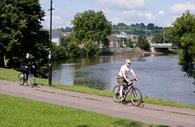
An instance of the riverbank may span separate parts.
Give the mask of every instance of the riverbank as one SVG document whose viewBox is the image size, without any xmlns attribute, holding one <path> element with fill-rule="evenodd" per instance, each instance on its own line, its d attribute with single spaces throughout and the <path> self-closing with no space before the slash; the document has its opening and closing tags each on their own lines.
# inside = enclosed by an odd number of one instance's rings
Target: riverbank
<svg viewBox="0 0 195 127">
<path fill-rule="evenodd" d="M 79 92 L 84 93 L 93 94 L 108 97 L 112 97 L 112 95 L 111 91 L 101 90 L 99 90 L 83 86 L 74 86 L 66 85 L 55 82 L 53 82 L 53 86 L 51 86 L 58 89 L 62 89 L 66 90 Z M 171 101 L 164 100 L 155 98 L 148 97 L 144 97 L 143 99 L 144 103 L 155 104 L 169 106 L 183 108 L 188 108 L 195 109 L 195 105 L 185 104 L 179 104 L 175 102 Z M 4 80 L 15 81 L 15 82 L 17 81 L 17 77 L 19 72 L 11 69 L 0 68 L 0 79 Z M 37 78 L 36 77 L 36 81 L 37 85 L 47 86 L 48 85 L 48 81 L 47 79 Z"/>
</svg>

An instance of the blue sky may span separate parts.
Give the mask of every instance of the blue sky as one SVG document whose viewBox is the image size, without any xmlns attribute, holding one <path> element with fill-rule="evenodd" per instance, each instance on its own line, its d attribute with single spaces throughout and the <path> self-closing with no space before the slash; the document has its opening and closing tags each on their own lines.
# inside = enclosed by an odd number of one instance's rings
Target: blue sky
<svg viewBox="0 0 195 127">
<path fill-rule="evenodd" d="M 103 11 L 107 19 L 107 20 L 112 22 L 112 24 L 116 24 L 122 22 L 127 24 L 128 25 L 138 23 L 143 23 L 147 25 L 149 23 L 153 23 L 159 26 L 168 27 L 166 26 L 171 26 L 172 22 L 174 22 L 177 17 L 182 15 L 182 14 L 185 10 L 189 10 L 194 14 L 195 14 L 194 3 L 195 0 L 53 0 L 53 8 L 56 8 L 53 12 L 53 28 L 61 28 L 70 27 L 72 26 L 71 21 L 74 17 L 74 15 L 78 12 L 83 12 L 87 10 Z M 41 7 L 45 11 L 46 15 L 44 18 L 45 21 L 42 22 L 43 27 L 47 29 L 49 28 L 49 13 L 48 9 L 50 8 L 50 0 L 40 0 Z"/>
</svg>

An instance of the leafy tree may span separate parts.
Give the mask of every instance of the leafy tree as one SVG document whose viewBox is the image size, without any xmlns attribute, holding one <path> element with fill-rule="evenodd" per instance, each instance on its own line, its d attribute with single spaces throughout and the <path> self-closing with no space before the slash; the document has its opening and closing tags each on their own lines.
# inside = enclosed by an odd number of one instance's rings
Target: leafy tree
<svg viewBox="0 0 195 127">
<path fill-rule="evenodd" d="M 97 43 L 91 40 L 88 40 L 84 42 L 85 47 L 86 51 L 86 54 L 89 56 L 91 56 L 99 53 L 99 48 Z"/>
<path fill-rule="evenodd" d="M 70 41 L 72 42 L 67 45 L 68 52 L 70 57 L 76 57 L 80 56 L 80 53 L 79 42 L 75 40 L 72 40 L 74 41 Z"/>
<path fill-rule="evenodd" d="M 67 57 L 69 56 L 66 54 L 68 54 L 67 51 L 66 47 L 62 46 L 61 45 L 57 46 L 53 44 L 52 47 L 52 56 L 53 60 L 58 60 L 63 59 Z"/>
<path fill-rule="evenodd" d="M 165 29 L 161 30 L 161 32 L 155 34 L 153 40 L 151 40 L 155 43 L 168 43 L 172 42 L 171 37 L 172 39 L 171 34 L 170 28 L 163 28 Z"/>
<path fill-rule="evenodd" d="M 1 52 L 0 58 L 2 61 L 5 56 L 8 61 L 8 67 L 14 67 L 14 68 L 19 66 L 20 61 L 19 61 L 21 57 L 24 57 L 25 52 L 30 52 L 34 57 L 40 65 L 38 66 L 42 66 L 45 62 L 47 58 L 48 38 L 48 32 L 46 31 L 40 31 L 41 27 L 40 23 L 44 14 L 43 9 L 42 11 L 39 2 L 39 0 L 1 0 L 0 5 L 0 41 L 2 45 L 0 46 Z M 5 63 L 1 61 L 0 66 L 4 66 L 3 63 Z"/>
<path fill-rule="evenodd" d="M 142 29 L 146 29 L 144 28 L 146 27 L 144 23 L 140 23 L 138 26 Z"/>
<path fill-rule="evenodd" d="M 152 41 L 154 43 L 163 43 L 163 33 L 161 31 L 160 33 L 156 33 L 153 38 Z"/>
<path fill-rule="evenodd" d="M 136 42 L 132 41 L 131 38 L 129 38 L 126 43 L 126 47 L 128 47 L 132 48 L 136 46 Z"/>
<path fill-rule="evenodd" d="M 173 42 L 177 45 L 180 51 L 179 54 L 179 61 L 182 66 L 183 66 L 183 70 L 187 72 L 188 75 L 194 77 L 195 79 L 195 70 L 193 64 L 193 63 L 195 60 L 195 16 L 189 13 L 191 12 L 187 11 L 181 16 L 182 17 L 177 18 L 175 22 L 173 23 L 172 34 L 172 38 Z"/>
<path fill-rule="evenodd" d="M 141 49 L 149 51 L 150 49 L 150 45 L 148 41 L 145 36 L 142 36 L 142 35 L 138 37 L 138 45 Z"/>
<path fill-rule="evenodd" d="M 118 23 L 117 26 L 119 28 L 127 28 L 129 26 L 124 23 Z"/>
<path fill-rule="evenodd" d="M 147 26 L 147 29 L 152 30 L 155 28 L 153 23 L 149 23 Z"/>
<path fill-rule="evenodd" d="M 102 41 L 103 45 L 107 45 L 107 36 L 112 33 L 111 32 L 112 26 L 110 22 L 108 22 L 102 11 L 100 11 L 96 12 L 92 10 L 89 10 L 82 13 L 77 13 L 74 18 L 72 22 L 73 26 L 73 31 L 75 35 L 76 38 L 81 42 L 83 42 L 83 40 L 91 40 L 95 42 L 101 43 Z"/>
</svg>

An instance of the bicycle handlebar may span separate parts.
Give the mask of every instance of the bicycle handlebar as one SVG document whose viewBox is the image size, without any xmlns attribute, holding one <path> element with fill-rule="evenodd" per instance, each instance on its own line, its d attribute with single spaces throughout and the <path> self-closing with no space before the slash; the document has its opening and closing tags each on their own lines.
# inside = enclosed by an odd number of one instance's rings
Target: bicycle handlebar
<svg viewBox="0 0 195 127">
<path fill-rule="evenodd" d="M 132 78 L 134 79 L 130 79 L 130 81 L 136 81 L 140 79 L 138 78 Z"/>
<path fill-rule="evenodd" d="M 127 85 L 132 85 L 134 82 L 135 81 L 140 80 L 137 78 L 134 78 L 130 79 L 131 83 L 129 84 L 130 83 L 126 82 Z"/>
</svg>

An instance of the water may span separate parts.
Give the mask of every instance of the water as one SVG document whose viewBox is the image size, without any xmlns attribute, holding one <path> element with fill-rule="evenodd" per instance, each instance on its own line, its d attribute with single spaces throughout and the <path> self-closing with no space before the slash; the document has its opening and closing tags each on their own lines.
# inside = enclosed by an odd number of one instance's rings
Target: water
<svg viewBox="0 0 195 127">
<path fill-rule="evenodd" d="M 121 54 L 123 55 L 102 56 L 92 58 L 80 59 L 70 59 L 65 61 L 57 62 L 54 65 L 53 76 L 53 80 L 60 82 L 64 84 L 73 85 L 78 84 L 85 85 L 99 89 L 111 90 L 113 86 L 117 84 L 116 77 L 121 66 L 124 62 L 126 58 L 131 58 L 133 68 L 136 74 L 139 75 L 140 79 L 136 84 L 138 88 L 140 88 L 144 96 L 152 97 L 175 101 L 179 103 L 195 104 L 195 86 L 191 83 L 193 83 L 194 79 L 187 77 L 184 72 L 181 71 L 181 67 L 178 63 L 178 59 L 176 55 L 147 56 L 147 57 L 125 54 Z"/>
</svg>

